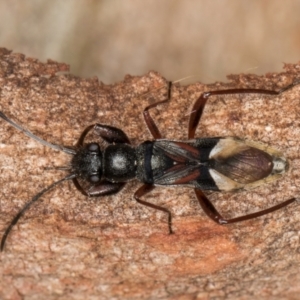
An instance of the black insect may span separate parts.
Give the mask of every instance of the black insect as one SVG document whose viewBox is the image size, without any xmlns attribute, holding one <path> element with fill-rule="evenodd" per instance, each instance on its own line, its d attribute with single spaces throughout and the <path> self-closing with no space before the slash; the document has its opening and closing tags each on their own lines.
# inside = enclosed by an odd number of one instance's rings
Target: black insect
<svg viewBox="0 0 300 300">
<path fill-rule="evenodd" d="M 203 210 L 211 219 L 219 224 L 227 224 L 252 219 L 272 212 L 290 204 L 297 199 L 293 198 L 267 209 L 250 214 L 230 219 L 223 218 L 203 192 L 203 190 L 232 191 L 251 188 L 279 178 L 288 170 L 288 163 L 281 153 L 263 144 L 232 137 L 219 137 L 194 139 L 195 131 L 209 97 L 215 95 L 240 94 L 255 94 L 278 95 L 300 83 L 296 82 L 279 91 L 259 89 L 233 89 L 205 92 L 198 98 L 193 107 L 189 122 L 188 135 L 189 141 L 180 141 L 163 139 L 154 121 L 150 115 L 149 110 L 170 100 L 171 96 L 171 83 L 169 83 L 168 96 L 165 100 L 153 104 L 145 108 L 143 113 L 146 124 L 154 139 L 153 141 L 146 141 L 135 147 L 131 146 L 128 138 L 122 130 L 114 127 L 100 124 L 92 125 L 85 129 L 80 138 L 76 148 L 71 148 L 49 143 L 31 133 L 7 117 L 4 113 L 0 112 L 0 117 L 30 137 L 45 145 L 72 155 L 69 171 L 69 175 L 55 182 L 35 195 L 20 211 L 13 219 L 5 231 L 1 241 L 1 251 L 3 250 L 7 236 L 13 227 L 28 208 L 45 193 L 59 184 L 67 180 L 72 180 L 79 191 L 85 195 L 91 197 L 105 196 L 119 192 L 129 180 L 136 179 L 144 183 L 134 194 L 135 200 L 139 203 L 167 213 L 169 232 L 172 233 L 172 219 L 171 212 L 165 208 L 141 199 L 145 195 L 153 190 L 155 186 L 182 185 L 192 187 Z M 84 144 L 85 137 L 92 130 L 110 145 L 101 149 L 98 143 L 92 143 Z M 87 188 L 82 186 L 78 178 L 89 184 Z"/>
</svg>

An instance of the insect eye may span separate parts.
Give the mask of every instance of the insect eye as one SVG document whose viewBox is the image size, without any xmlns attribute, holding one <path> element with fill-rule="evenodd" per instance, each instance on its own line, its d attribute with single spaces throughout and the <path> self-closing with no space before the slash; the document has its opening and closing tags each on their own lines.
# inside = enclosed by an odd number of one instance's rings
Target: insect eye
<svg viewBox="0 0 300 300">
<path fill-rule="evenodd" d="M 92 143 L 90 144 L 89 144 L 87 148 L 89 151 L 89 152 L 94 153 L 98 153 L 100 152 L 100 148 L 98 144 L 96 143 Z"/>
<path fill-rule="evenodd" d="M 92 183 L 98 183 L 101 179 L 99 175 L 93 174 L 95 175 L 91 175 L 89 178 L 89 181 Z"/>
</svg>

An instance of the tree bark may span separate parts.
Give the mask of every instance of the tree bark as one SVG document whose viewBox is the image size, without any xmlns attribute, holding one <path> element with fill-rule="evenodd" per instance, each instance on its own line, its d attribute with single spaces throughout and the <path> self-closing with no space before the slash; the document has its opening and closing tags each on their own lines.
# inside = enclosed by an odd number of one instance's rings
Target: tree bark
<svg viewBox="0 0 300 300">
<path fill-rule="evenodd" d="M 172 210 L 174 234 L 169 236 L 166 215 L 136 203 L 132 195 L 142 184 L 133 180 L 117 195 L 90 199 L 84 196 L 70 183 L 65 182 L 45 195 L 27 211 L 8 237 L 5 249 L 0 255 L 0 299 L 223 299 L 251 299 L 259 295 L 260 299 L 280 298 L 297 299 L 299 291 L 299 237 L 300 223 L 299 204 L 295 203 L 281 210 L 257 219 L 227 226 L 214 224 L 201 210 L 192 189 L 180 187 L 157 188 L 147 196 L 147 200 Z M 74 146 L 82 131 L 91 124 L 99 123 L 111 125 L 122 129 L 135 145 L 152 138 L 143 121 L 142 112 L 147 105 L 164 99 L 168 82 L 155 71 L 142 76 L 125 76 L 124 81 L 111 85 L 105 85 L 96 78 L 83 79 L 69 74 L 67 65 L 50 61 L 45 63 L 0 49 L 0 75 L 1 109 L 5 114 L 37 135 L 52 143 Z M 224 216 L 236 216 L 262 209 L 293 197 L 298 197 L 300 183 L 299 173 L 300 85 L 278 97 L 255 95 L 238 95 L 213 97 L 209 100 L 196 134 L 196 137 L 235 136 L 265 143 L 283 152 L 290 162 L 290 171 L 280 180 L 252 190 L 233 193 L 210 193 L 210 197 Z M 1 170 L 0 223 L 1 235 L 14 215 L 39 191 L 65 175 L 65 171 L 54 169 L 69 164 L 71 156 L 42 146 L 1 120 L 0 129 L 0 166 Z M 206 85 L 199 83 L 187 86 L 173 85 L 171 102 L 150 111 L 165 138 L 187 140 L 187 125 L 192 104 L 203 91 L 234 88 L 261 88 L 279 90 L 300 78 L 300 64 L 285 64 L 282 73 L 270 73 L 263 76 L 244 74 L 228 76 L 228 82 Z M 89 139 L 97 141 L 94 135 Z"/>
</svg>

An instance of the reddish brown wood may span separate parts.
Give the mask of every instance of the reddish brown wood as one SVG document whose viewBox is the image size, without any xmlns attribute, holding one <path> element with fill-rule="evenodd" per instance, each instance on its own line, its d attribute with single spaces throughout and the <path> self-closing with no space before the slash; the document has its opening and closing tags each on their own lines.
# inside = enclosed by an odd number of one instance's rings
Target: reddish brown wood
<svg viewBox="0 0 300 300">
<path fill-rule="evenodd" d="M 101 199 L 88 199 L 68 183 L 50 193 L 30 209 L 9 238 L 9 247 L 0 256 L 0 299 L 40 298 L 84 298 L 121 299 L 169 298 L 173 299 L 243 298 L 264 297 L 297 298 L 299 291 L 299 247 L 300 215 L 297 208 L 287 208 L 260 219 L 223 227 L 209 220 L 201 210 L 192 189 L 157 188 L 147 195 L 149 202 L 169 208 L 173 215 L 174 235 L 166 233 L 165 214 L 137 204 L 132 195 L 138 186 L 133 182 L 119 194 Z M 66 70 L 66 65 L 52 62 L 45 63 L 0 49 L 0 76 L 1 109 L 9 116 L 15 116 L 19 122 L 49 141 L 71 146 L 75 144 L 83 129 L 98 122 L 122 128 L 134 145 L 152 138 L 144 123 L 142 109 L 158 100 L 165 100 L 165 91 L 157 88 L 166 86 L 166 80 L 155 72 L 139 77 L 127 76 L 123 82 L 113 85 L 104 85 L 95 78 L 83 79 L 70 75 L 55 75 L 58 71 Z M 300 121 L 299 88 L 293 90 L 271 101 L 267 98 L 247 95 L 212 97 L 208 102 L 195 136 L 233 136 L 237 136 L 267 143 L 280 150 L 287 156 L 291 164 L 291 170 L 281 181 L 246 192 L 213 194 L 208 196 L 225 217 L 248 213 L 274 205 L 280 200 L 298 196 L 300 183 L 299 136 Z M 63 175 L 62 171 L 45 169 L 66 165 L 70 156 L 40 146 L 1 122 L 0 131 L 0 185 L 0 232 L 23 204 L 38 191 Z M 250 75 L 230 75 L 228 84 L 220 83 L 207 86 L 199 83 L 185 87 L 175 86 L 172 93 L 172 101 L 163 107 L 150 112 L 165 138 L 185 140 L 191 107 L 202 92 L 209 90 L 235 88 L 256 88 L 279 89 L 299 78 L 300 64 L 286 64 L 283 71 L 262 76 Z M 155 91 L 151 94 L 143 95 L 144 91 Z"/>
</svg>

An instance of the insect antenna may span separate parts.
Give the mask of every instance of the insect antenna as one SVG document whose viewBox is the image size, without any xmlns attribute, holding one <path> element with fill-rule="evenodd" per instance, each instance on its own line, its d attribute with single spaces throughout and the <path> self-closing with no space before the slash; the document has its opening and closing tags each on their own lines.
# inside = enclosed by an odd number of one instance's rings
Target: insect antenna
<svg viewBox="0 0 300 300">
<path fill-rule="evenodd" d="M 77 176 L 74 174 L 69 174 L 69 175 L 53 183 L 49 186 L 45 188 L 37 194 L 28 202 L 24 205 L 24 206 L 13 219 L 10 223 L 8 227 L 6 229 L 1 240 L 0 250 L 1 252 L 3 251 L 6 240 L 10 232 L 13 227 L 18 221 L 23 214 L 28 210 L 33 203 L 37 201 L 40 197 L 53 188 L 63 182 L 67 180 L 71 180 Z"/>
<path fill-rule="evenodd" d="M 23 127 L 19 125 L 6 116 L 3 112 L 0 111 L 0 118 L 1 118 L 7 122 L 15 128 L 19 130 L 29 137 L 39 142 L 40 143 L 53 149 L 61 151 L 71 155 L 75 155 L 76 153 L 76 151 L 74 149 L 62 146 L 63 145 L 54 144 L 50 143 L 35 135 L 31 132 Z"/>
</svg>

